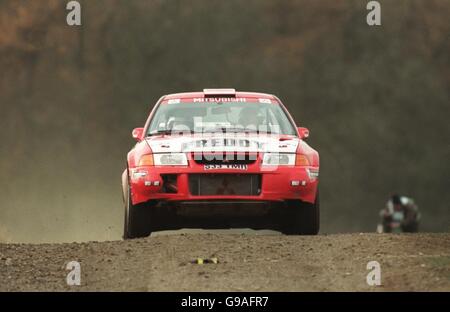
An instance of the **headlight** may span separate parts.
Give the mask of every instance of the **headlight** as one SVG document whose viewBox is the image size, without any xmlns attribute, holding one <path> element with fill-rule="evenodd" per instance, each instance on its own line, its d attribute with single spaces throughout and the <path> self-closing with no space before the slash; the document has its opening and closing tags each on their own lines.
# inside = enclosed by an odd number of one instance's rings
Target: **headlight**
<svg viewBox="0 0 450 312">
<path fill-rule="evenodd" d="M 154 164 L 158 166 L 163 166 L 167 165 L 172 166 L 187 166 L 188 164 L 186 155 L 183 153 L 169 153 L 165 154 L 153 154 L 154 160 Z"/>
<path fill-rule="evenodd" d="M 295 165 L 296 160 L 296 156 L 295 154 L 277 153 L 265 153 L 264 156 L 262 165 Z"/>
</svg>

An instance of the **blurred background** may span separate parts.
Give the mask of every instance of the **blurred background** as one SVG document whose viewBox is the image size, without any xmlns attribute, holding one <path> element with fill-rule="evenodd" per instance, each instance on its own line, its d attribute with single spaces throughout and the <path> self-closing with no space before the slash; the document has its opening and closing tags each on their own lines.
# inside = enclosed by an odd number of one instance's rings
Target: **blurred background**
<svg viewBox="0 0 450 312">
<path fill-rule="evenodd" d="M 155 102 L 163 94 L 217 87 L 231 87 L 241 90 L 274 93 L 280 97 L 300 125 L 308 127 L 312 133 L 309 142 L 321 154 L 321 187 L 322 233 L 375 231 L 379 211 L 393 192 L 413 197 L 422 211 L 422 231 L 450 231 L 450 165 L 449 115 L 450 111 L 450 0 L 412 0 L 380 1 L 382 10 L 382 27 L 369 27 L 366 23 L 366 0 L 297 0 L 250 0 L 244 1 L 195 0 L 187 2 L 179 0 L 106 0 L 82 1 L 82 27 L 69 27 L 66 23 L 66 0 L 0 0 L 0 240 L 12 242 L 50 242 L 121 239 L 123 220 L 120 175 L 125 165 L 126 153 L 134 144 L 130 134 L 133 127 L 142 126 Z"/>
</svg>

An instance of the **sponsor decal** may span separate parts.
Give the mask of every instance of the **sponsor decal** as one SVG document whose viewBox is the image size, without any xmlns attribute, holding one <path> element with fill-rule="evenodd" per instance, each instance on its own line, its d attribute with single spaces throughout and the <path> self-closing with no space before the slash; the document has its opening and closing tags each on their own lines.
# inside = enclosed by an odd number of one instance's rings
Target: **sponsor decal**
<svg viewBox="0 0 450 312">
<path fill-rule="evenodd" d="M 245 102 L 247 101 L 246 98 L 241 98 L 223 97 L 209 97 L 205 98 L 194 98 L 193 100 L 194 104 L 196 102 Z"/>
<path fill-rule="evenodd" d="M 169 101 L 168 99 L 168 104 L 176 104 L 180 103 L 180 99 L 170 99 Z"/>
<path fill-rule="evenodd" d="M 220 136 L 214 137 L 207 137 L 201 134 L 189 136 L 182 136 L 170 137 L 166 139 L 146 139 L 154 153 L 181 152 L 211 152 L 215 151 L 232 152 L 266 152 L 295 153 L 299 141 L 294 137 L 292 140 L 280 142 L 276 137 L 272 138 L 265 135 L 245 137 L 247 135 L 228 135 L 225 137 Z"/>
<path fill-rule="evenodd" d="M 224 147 L 231 146 L 236 147 L 234 146 L 245 147 L 252 147 L 261 148 L 261 143 L 257 141 L 244 139 L 224 138 L 217 138 L 213 139 L 203 139 L 192 142 L 190 143 L 196 147 Z"/>
</svg>

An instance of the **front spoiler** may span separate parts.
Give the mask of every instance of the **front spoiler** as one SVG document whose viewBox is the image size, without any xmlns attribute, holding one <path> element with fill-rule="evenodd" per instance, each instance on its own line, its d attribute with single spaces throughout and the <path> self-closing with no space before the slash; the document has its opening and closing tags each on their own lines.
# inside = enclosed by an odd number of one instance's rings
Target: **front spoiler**
<svg viewBox="0 0 450 312">
<path fill-rule="evenodd" d="M 250 169 L 244 173 L 253 174 L 261 174 L 262 178 L 260 194 L 255 196 L 222 195 L 200 196 L 194 196 L 190 194 L 188 178 L 189 174 L 211 174 L 218 173 L 223 174 L 223 171 L 218 171 L 210 170 L 206 172 L 201 168 L 191 169 L 193 168 L 161 167 L 142 167 L 133 169 L 133 173 L 140 169 L 148 173 L 144 176 L 140 176 L 136 179 L 131 175 L 129 179 L 132 203 L 137 204 L 153 200 L 160 201 L 175 202 L 210 201 L 214 202 L 227 201 L 280 202 L 287 200 L 299 200 L 309 203 L 314 203 L 315 201 L 318 184 L 318 177 L 310 177 L 308 170 L 317 169 L 312 167 L 280 167 L 276 170 L 268 171 Z M 177 193 L 168 193 L 163 191 L 163 180 L 161 176 L 165 174 L 177 174 Z M 226 174 L 243 174 L 243 171 L 238 171 L 228 170 Z M 302 182 L 298 185 L 293 186 L 291 182 L 293 180 Z M 155 187 L 155 181 L 159 181 Z"/>
</svg>

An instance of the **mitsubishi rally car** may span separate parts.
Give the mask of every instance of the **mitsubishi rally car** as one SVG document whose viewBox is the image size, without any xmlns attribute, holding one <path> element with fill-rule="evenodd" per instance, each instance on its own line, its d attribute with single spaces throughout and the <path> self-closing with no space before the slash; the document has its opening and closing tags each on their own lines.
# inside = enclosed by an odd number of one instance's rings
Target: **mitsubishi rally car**
<svg viewBox="0 0 450 312">
<path fill-rule="evenodd" d="M 152 110 L 144 126 L 133 130 L 132 137 L 138 142 L 127 155 L 126 168 L 122 176 L 122 186 L 125 205 L 124 239 L 148 236 L 155 231 L 188 228 L 219 228 L 244 227 L 256 229 L 272 229 L 287 234 L 316 235 L 319 230 L 319 194 L 318 190 L 319 154 L 304 141 L 309 135 L 308 129 L 297 126 L 283 104 L 276 96 L 262 93 L 240 92 L 230 89 L 206 89 L 202 92 L 172 94 L 161 97 Z"/>
</svg>

